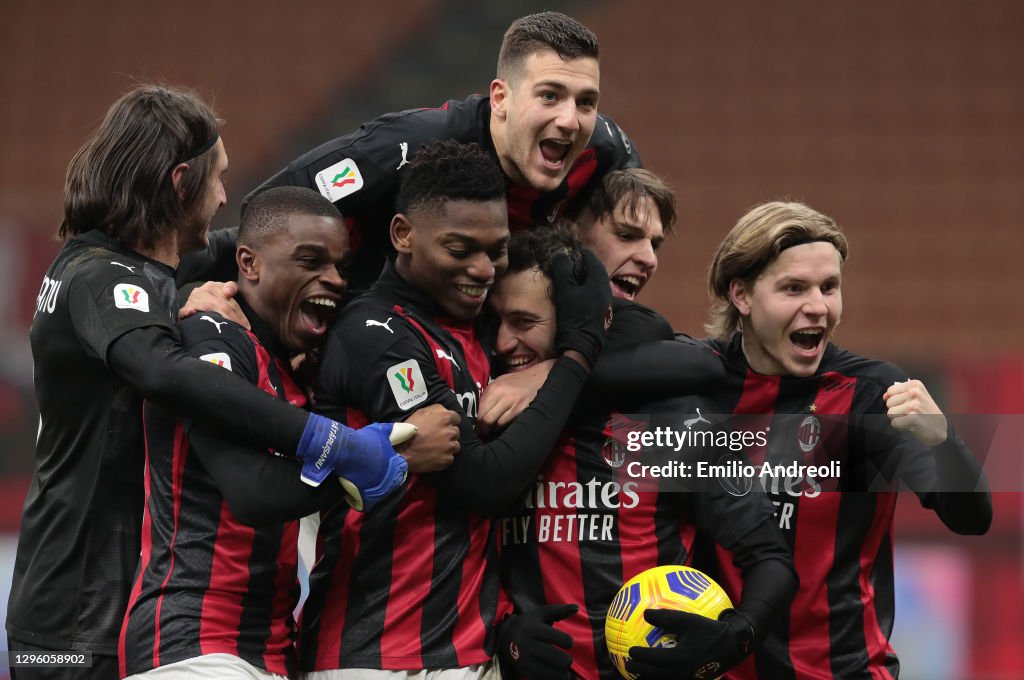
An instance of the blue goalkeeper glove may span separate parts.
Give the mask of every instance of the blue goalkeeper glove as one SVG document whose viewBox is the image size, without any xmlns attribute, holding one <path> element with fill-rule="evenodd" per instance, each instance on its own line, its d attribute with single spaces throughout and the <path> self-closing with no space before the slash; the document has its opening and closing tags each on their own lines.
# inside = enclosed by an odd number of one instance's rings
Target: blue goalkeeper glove
<svg viewBox="0 0 1024 680">
<path fill-rule="evenodd" d="M 357 430 L 345 426 L 331 419 L 311 413 L 295 454 L 303 461 L 301 480 L 312 486 L 318 486 L 330 476 L 337 476 L 348 494 L 347 501 L 357 511 L 369 510 L 403 484 L 408 474 L 408 467 L 404 458 L 395 451 L 389 440 L 393 423 L 375 423 Z"/>
</svg>

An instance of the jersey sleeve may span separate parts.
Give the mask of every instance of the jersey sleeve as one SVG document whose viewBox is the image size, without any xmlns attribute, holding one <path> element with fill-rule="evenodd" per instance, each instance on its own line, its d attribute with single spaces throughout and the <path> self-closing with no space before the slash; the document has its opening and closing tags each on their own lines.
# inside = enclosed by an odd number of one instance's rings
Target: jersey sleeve
<svg viewBox="0 0 1024 680">
<path fill-rule="evenodd" d="M 462 415 L 460 423 L 460 452 L 451 466 L 430 476 L 445 494 L 471 510 L 492 514 L 504 512 L 512 505 L 533 478 L 564 426 L 585 381 L 586 371 L 572 359 L 559 358 L 533 403 L 498 437 L 486 443 L 475 433 L 474 420 L 463 409 L 455 395 L 440 375 L 426 345 L 397 319 L 392 324 L 398 334 L 384 345 L 379 344 L 383 330 L 352 327 L 333 333 L 324 352 L 316 393 L 316 411 L 341 420 L 351 405 L 360 408 L 371 422 L 403 420 L 416 409 L 431 404 L 439 404 Z M 368 334 L 375 333 L 376 341 Z"/>
<path fill-rule="evenodd" d="M 194 357 L 221 367 L 241 377 L 254 385 L 258 382 L 259 372 L 255 349 L 253 344 L 242 327 L 212 312 L 204 312 L 193 315 L 178 324 L 181 331 L 183 348 Z"/>
<path fill-rule="evenodd" d="M 603 114 L 599 114 L 592 141 L 597 148 L 604 151 L 606 172 L 627 168 L 643 167 L 638 151 L 632 141 L 622 128 L 609 117 Z"/>
<path fill-rule="evenodd" d="M 84 268 L 69 280 L 68 303 L 72 325 L 79 339 L 88 352 L 106 363 L 108 349 L 113 342 L 131 330 L 151 326 L 161 326 L 174 331 L 170 311 L 154 288 L 152 281 L 143 275 L 129 270 L 128 266 L 103 266 L 111 263 L 103 262 Z"/>
<path fill-rule="evenodd" d="M 390 210 L 397 192 L 400 171 L 421 145 L 434 139 L 458 136 L 460 131 L 450 129 L 446 108 L 434 109 L 413 109 L 384 115 L 363 125 L 356 131 L 334 139 L 304 154 L 259 186 L 243 200 L 242 212 L 255 194 L 275 186 L 301 186 L 315 190 L 333 202 L 345 216 L 355 215 L 380 207 L 383 202 Z"/>
</svg>

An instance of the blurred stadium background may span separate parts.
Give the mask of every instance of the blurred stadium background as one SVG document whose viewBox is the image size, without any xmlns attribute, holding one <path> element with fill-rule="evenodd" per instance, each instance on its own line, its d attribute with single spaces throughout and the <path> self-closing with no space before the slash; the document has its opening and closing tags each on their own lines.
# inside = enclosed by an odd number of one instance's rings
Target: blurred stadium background
<svg viewBox="0 0 1024 680">
<path fill-rule="evenodd" d="M 602 46 L 602 109 L 622 125 L 639 148 L 646 166 L 667 178 L 679 196 L 680 220 L 644 301 L 667 315 L 678 330 L 700 335 L 706 306 L 704 270 L 720 238 L 746 208 L 762 200 L 790 196 L 837 218 L 853 242 L 845 287 L 846 317 L 837 341 L 855 351 L 897 361 L 927 381 L 949 413 L 1008 415 L 974 420 L 975 445 L 997 487 L 995 525 L 983 539 L 954 537 L 908 493 L 897 515 L 897 648 L 904 660 L 905 679 L 1024 678 L 1023 474 L 1019 456 L 1024 408 L 1024 239 L 1020 234 L 1024 205 L 1024 5 L 1015 0 L 822 3 L 809 0 L 713 3 L 691 1 L 478 3 L 463 0 L 311 1 L 293 5 L 267 0 L 159 3 L 113 0 L 52 2 L 0 1 L 0 343 L 0 620 L 6 605 L 21 508 L 31 469 L 36 420 L 27 332 L 42 274 L 56 251 L 64 168 L 114 98 L 134 83 L 157 80 L 194 87 L 217 105 L 230 157 L 229 206 L 216 217 L 216 226 L 235 225 L 241 196 L 297 154 L 387 111 L 433 105 L 488 89 L 503 29 L 518 15 L 559 8 L 595 30 Z"/>
</svg>

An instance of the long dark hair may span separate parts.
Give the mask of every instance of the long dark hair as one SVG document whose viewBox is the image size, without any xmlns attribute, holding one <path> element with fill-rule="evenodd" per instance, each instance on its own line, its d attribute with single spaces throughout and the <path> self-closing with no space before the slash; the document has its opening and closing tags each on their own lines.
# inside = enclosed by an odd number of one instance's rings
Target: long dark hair
<svg viewBox="0 0 1024 680">
<path fill-rule="evenodd" d="M 182 225 L 202 198 L 209 177 L 218 159 L 215 143 L 221 122 L 210 107 L 192 91 L 158 85 L 143 85 L 132 89 L 112 105 L 101 124 L 72 159 L 67 170 L 64 194 L 64 220 L 58 232 L 61 239 L 97 228 L 132 248 L 152 248 L 166 234 Z M 189 164 L 179 184 L 184 197 L 179 199 L 171 180 L 172 170 L 183 161 Z"/>
</svg>

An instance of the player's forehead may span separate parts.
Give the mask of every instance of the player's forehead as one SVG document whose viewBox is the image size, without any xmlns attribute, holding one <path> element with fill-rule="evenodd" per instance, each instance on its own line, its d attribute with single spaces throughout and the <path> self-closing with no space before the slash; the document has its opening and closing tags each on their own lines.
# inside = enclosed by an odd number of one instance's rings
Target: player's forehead
<svg viewBox="0 0 1024 680">
<path fill-rule="evenodd" d="M 542 313 L 551 303 L 549 292 L 550 280 L 539 268 L 533 267 L 528 269 L 512 272 L 505 272 L 497 281 L 491 293 L 498 305 L 507 312 L 520 311 L 528 311 L 538 313 Z"/>
<path fill-rule="evenodd" d="M 507 244 L 510 237 L 506 202 L 502 199 L 490 201 L 451 200 L 417 211 L 411 217 L 415 228 L 428 232 L 436 242 L 459 242 L 468 247 L 476 247 L 487 249 Z"/>
<path fill-rule="evenodd" d="M 842 261 L 841 255 L 834 245 L 828 242 L 812 242 L 794 246 L 782 251 L 776 258 L 765 267 L 760 278 L 773 280 L 790 279 L 809 281 L 837 278 L 841 275 Z"/>
<path fill-rule="evenodd" d="M 545 85 L 570 89 L 576 92 L 583 92 L 597 96 L 600 90 L 600 75 L 599 62 L 593 57 L 564 58 L 552 49 L 544 48 L 532 52 L 524 57 L 515 77 L 521 81 L 521 85 L 531 88 Z"/>
</svg>

